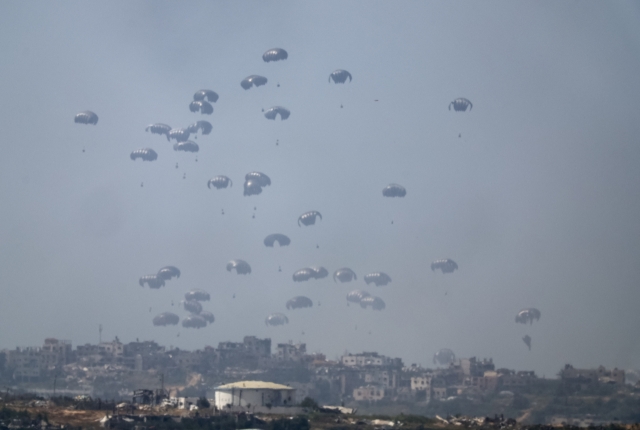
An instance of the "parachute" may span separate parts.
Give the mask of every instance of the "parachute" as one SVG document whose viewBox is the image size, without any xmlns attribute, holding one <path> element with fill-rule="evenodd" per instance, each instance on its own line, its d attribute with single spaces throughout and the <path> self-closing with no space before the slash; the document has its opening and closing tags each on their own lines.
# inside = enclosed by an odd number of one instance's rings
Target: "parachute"
<svg viewBox="0 0 640 430">
<path fill-rule="evenodd" d="M 275 120 L 278 114 L 280 114 L 281 120 L 287 120 L 290 115 L 290 111 L 287 109 L 283 107 L 277 106 L 275 106 L 268 109 L 267 110 L 264 114 L 266 118 L 271 120 Z"/>
<path fill-rule="evenodd" d="M 211 188 L 213 185 L 216 189 L 227 188 L 227 186 L 231 186 L 232 188 L 232 181 L 228 177 L 221 175 L 210 179 L 208 182 L 208 188 Z"/>
<path fill-rule="evenodd" d="M 98 117 L 94 112 L 90 111 L 83 111 L 75 115 L 74 121 L 75 123 L 96 125 L 98 121 Z"/>
<path fill-rule="evenodd" d="M 207 321 L 202 317 L 198 315 L 190 315 L 182 320 L 182 326 L 186 328 L 194 328 L 198 329 L 201 328 L 206 327 L 207 323 Z"/>
<path fill-rule="evenodd" d="M 314 306 L 312 300 L 307 297 L 303 296 L 297 296 L 287 301 L 286 304 L 287 309 L 291 309 L 306 308 Z"/>
<path fill-rule="evenodd" d="M 190 111 L 194 113 L 200 111 L 202 115 L 203 114 L 207 114 L 208 115 L 212 114 L 214 110 L 212 105 L 206 101 L 202 100 L 203 101 L 192 101 L 189 106 Z"/>
<path fill-rule="evenodd" d="M 316 279 L 320 279 L 324 278 L 328 276 L 328 272 L 327 269 L 321 266 L 317 266 L 309 268 L 314 272 L 314 278 Z"/>
<path fill-rule="evenodd" d="M 391 184 L 389 185 L 383 189 L 382 193 L 384 197 L 405 197 L 406 193 L 406 189 L 400 185 L 396 184 Z"/>
<path fill-rule="evenodd" d="M 201 131 L 202 135 L 207 135 L 211 133 L 213 127 L 212 124 L 207 121 L 203 120 L 200 120 L 188 126 L 187 129 L 191 134 L 195 134 L 199 131 Z"/>
<path fill-rule="evenodd" d="M 265 174 L 260 172 L 250 172 L 245 175 L 244 192 L 244 196 L 257 195 L 262 193 L 262 187 L 271 185 L 271 181 L 269 177 Z"/>
<path fill-rule="evenodd" d="M 381 298 L 373 296 L 368 296 L 363 298 L 360 302 L 360 306 L 365 309 L 370 306 L 373 310 L 381 310 L 385 309 L 386 305 L 384 301 Z"/>
<path fill-rule="evenodd" d="M 433 361 L 434 364 L 447 365 L 455 361 L 455 355 L 453 351 L 449 349 L 445 348 L 440 350 L 434 354 Z"/>
<path fill-rule="evenodd" d="M 199 314 L 200 318 L 201 317 L 208 323 L 210 324 L 214 322 L 215 321 L 215 317 L 214 316 L 211 312 L 205 311 L 204 311 Z"/>
<path fill-rule="evenodd" d="M 527 308 L 520 311 L 516 316 L 515 321 L 518 323 L 526 324 L 527 323 L 532 324 L 534 319 L 537 321 L 540 319 L 541 314 L 539 310 L 535 308 Z"/>
<path fill-rule="evenodd" d="M 156 275 L 144 275 L 146 276 L 142 276 L 139 280 L 139 284 L 140 286 L 144 286 L 145 282 L 147 284 L 149 288 L 154 289 L 158 289 L 164 286 L 165 286 L 165 281 L 161 278 Z"/>
<path fill-rule="evenodd" d="M 232 268 L 236 270 L 237 274 L 250 274 L 251 272 L 251 267 L 246 261 L 237 259 L 239 260 L 232 260 L 228 263 L 226 267 L 227 271 L 232 271 Z"/>
<path fill-rule="evenodd" d="M 178 315 L 169 312 L 165 312 L 158 315 L 153 319 L 153 325 L 158 326 L 177 325 L 180 319 L 179 319 Z"/>
<path fill-rule="evenodd" d="M 246 90 L 250 89 L 253 86 L 257 87 L 260 86 L 265 85 L 267 82 L 267 78 L 262 76 L 256 75 L 251 75 L 241 81 L 240 86 Z"/>
<path fill-rule="evenodd" d="M 530 351 L 531 349 L 531 340 L 532 340 L 530 336 L 529 335 L 525 335 L 522 339 L 523 341 L 527 346 Z"/>
<path fill-rule="evenodd" d="M 312 278 L 315 278 L 316 274 L 316 273 L 313 269 L 309 268 L 304 268 L 297 271 L 293 274 L 293 281 L 295 282 L 299 282 L 306 281 Z"/>
<path fill-rule="evenodd" d="M 202 306 L 198 301 L 192 300 L 186 300 L 182 302 L 185 310 L 193 314 L 198 314 L 203 311 L 202 310 Z"/>
<path fill-rule="evenodd" d="M 451 102 L 449 106 L 449 110 L 451 110 L 452 105 L 456 112 L 462 111 L 463 112 L 467 110 L 467 108 L 472 109 L 472 104 L 468 99 L 464 98 L 458 98 Z"/>
<path fill-rule="evenodd" d="M 283 234 L 275 233 L 277 234 L 271 234 L 267 236 L 264 240 L 264 245 L 268 247 L 274 247 L 274 243 L 277 241 L 280 247 L 285 246 L 287 246 L 291 243 L 290 238 Z"/>
<path fill-rule="evenodd" d="M 391 282 L 391 278 L 386 274 L 381 272 L 375 272 L 365 275 L 364 279 L 367 285 L 371 283 L 373 283 L 377 286 L 381 286 L 386 285 L 390 282 Z"/>
<path fill-rule="evenodd" d="M 199 146 L 195 142 L 187 140 L 188 141 L 177 143 L 176 142 L 173 146 L 174 151 L 194 152 L 198 152 L 199 150 Z"/>
<path fill-rule="evenodd" d="M 174 266 L 165 266 L 160 269 L 157 274 L 158 277 L 165 280 L 169 280 L 173 277 L 175 277 L 179 278 L 181 273 L 179 269 Z"/>
<path fill-rule="evenodd" d="M 138 158 L 142 159 L 144 161 L 152 161 L 156 160 L 158 156 L 157 154 L 153 149 L 149 148 L 141 148 L 143 149 L 134 150 L 130 155 L 131 160 L 135 160 L 134 161 Z"/>
<path fill-rule="evenodd" d="M 336 84 L 339 83 L 345 83 L 348 77 L 350 83 L 352 80 L 352 76 L 348 71 L 339 69 L 331 73 L 329 77 L 329 83 L 332 79 Z"/>
<path fill-rule="evenodd" d="M 265 62 L 284 60 L 288 58 L 288 52 L 283 49 L 279 48 L 275 48 L 269 50 L 264 53 L 262 57 Z"/>
<path fill-rule="evenodd" d="M 434 271 L 440 269 L 444 273 L 453 273 L 453 271 L 458 269 L 458 265 L 453 260 L 449 259 L 441 259 L 439 260 L 435 260 L 431 265 L 431 270 Z"/>
<path fill-rule="evenodd" d="M 341 280 L 339 281 L 343 283 L 346 282 L 350 282 L 353 280 L 357 280 L 357 276 L 356 275 L 351 269 L 347 268 L 343 268 L 336 270 L 333 275 L 334 280 L 337 284 L 337 280 Z"/>
<path fill-rule="evenodd" d="M 261 194 L 262 190 L 262 188 L 257 180 L 246 180 L 244 183 L 244 191 L 243 195 L 246 196 L 257 195 Z"/>
<path fill-rule="evenodd" d="M 265 323 L 266 325 L 277 326 L 281 325 L 288 324 L 288 319 L 284 314 L 280 313 L 273 313 L 266 318 Z"/>
<path fill-rule="evenodd" d="M 255 172 L 250 172 L 245 175 L 245 180 L 247 181 L 252 180 L 257 181 L 258 184 L 262 187 L 271 185 L 271 181 L 269 177 L 265 174 L 260 172 L 257 172 L 253 171 Z"/>
<path fill-rule="evenodd" d="M 218 94 L 211 90 L 200 90 L 195 93 L 193 97 L 194 101 L 204 101 L 205 99 L 209 102 L 216 103 L 219 97 Z"/>
<path fill-rule="evenodd" d="M 185 294 L 185 300 L 188 301 L 198 301 L 196 302 L 205 301 L 209 301 L 210 299 L 210 294 L 207 292 L 203 290 L 199 289 L 193 289 L 191 290 Z"/>
<path fill-rule="evenodd" d="M 298 225 L 300 225 L 301 221 L 304 226 L 314 225 L 316 221 L 316 217 L 318 217 L 322 220 L 322 215 L 317 211 L 308 211 L 310 212 L 303 213 L 298 219 Z"/>
<path fill-rule="evenodd" d="M 168 135 L 170 139 L 175 139 L 177 143 L 178 142 L 183 142 L 187 141 L 190 135 L 190 131 L 188 129 L 180 128 L 178 129 L 172 129 L 170 130 Z"/>
<path fill-rule="evenodd" d="M 165 135 L 168 141 L 169 139 L 169 132 L 171 131 L 171 127 L 169 125 L 160 123 L 156 123 L 154 124 L 150 124 L 150 125 L 146 127 L 145 131 L 150 132 L 153 134 Z"/>
<path fill-rule="evenodd" d="M 359 304 L 364 298 L 370 297 L 369 293 L 365 291 L 356 289 L 352 291 L 347 294 L 347 300 L 348 302 L 357 303 Z"/>
</svg>

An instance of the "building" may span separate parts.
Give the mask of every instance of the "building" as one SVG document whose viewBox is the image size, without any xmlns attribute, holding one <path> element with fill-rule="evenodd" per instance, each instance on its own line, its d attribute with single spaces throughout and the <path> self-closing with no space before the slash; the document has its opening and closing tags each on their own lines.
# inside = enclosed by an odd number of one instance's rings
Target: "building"
<svg viewBox="0 0 640 430">
<path fill-rule="evenodd" d="M 221 410 L 230 407 L 239 406 L 249 408 L 253 406 L 272 408 L 270 407 L 291 406 L 295 404 L 296 391 L 294 388 L 284 385 L 260 381 L 242 381 L 219 386 L 215 388 L 214 403 L 216 407 Z"/>
<path fill-rule="evenodd" d="M 568 383 L 574 383 L 587 384 L 599 382 L 617 384 L 623 385 L 625 382 L 625 371 L 615 368 L 612 370 L 607 370 L 603 365 L 595 369 L 577 369 L 567 363 L 560 373 L 560 376 L 563 382 Z"/>
<path fill-rule="evenodd" d="M 282 343 L 277 345 L 276 356 L 277 361 L 285 361 L 302 362 L 306 354 L 306 344 L 301 343 L 295 344 L 286 343 Z"/>
<path fill-rule="evenodd" d="M 378 401 L 383 399 L 385 394 L 385 389 L 381 387 L 371 386 L 364 386 L 353 389 L 353 397 L 355 401 Z"/>
<path fill-rule="evenodd" d="M 382 367 L 384 366 L 389 367 L 396 367 L 400 370 L 403 366 L 402 360 L 399 358 L 392 358 L 381 355 L 375 352 L 362 352 L 364 353 L 354 355 L 350 354 L 343 356 L 341 361 L 344 366 L 355 367 L 375 366 Z"/>
<path fill-rule="evenodd" d="M 41 350 L 41 357 L 43 368 L 66 365 L 72 361 L 72 345 L 70 341 L 60 340 L 53 338 L 46 338 L 43 346 Z"/>
</svg>

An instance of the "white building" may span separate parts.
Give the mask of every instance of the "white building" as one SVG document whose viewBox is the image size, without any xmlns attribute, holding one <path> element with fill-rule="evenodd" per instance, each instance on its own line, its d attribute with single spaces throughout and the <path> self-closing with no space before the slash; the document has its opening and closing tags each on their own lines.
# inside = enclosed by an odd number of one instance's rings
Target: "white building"
<svg viewBox="0 0 640 430">
<path fill-rule="evenodd" d="M 242 381 L 215 387 L 215 405 L 218 409 L 222 409 L 236 406 L 247 407 L 271 407 L 290 406 L 295 404 L 296 400 L 296 390 L 288 386 L 269 382 L 255 381 Z"/>
</svg>

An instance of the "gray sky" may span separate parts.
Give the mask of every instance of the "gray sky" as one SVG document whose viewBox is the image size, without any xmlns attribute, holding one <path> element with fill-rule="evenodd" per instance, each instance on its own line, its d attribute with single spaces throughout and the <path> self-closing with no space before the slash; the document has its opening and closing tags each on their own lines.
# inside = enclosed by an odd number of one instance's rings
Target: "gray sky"
<svg viewBox="0 0 640 430">
<path fill-rule="evenodd" d="M 376 351 L 426 365 L 437 350 L 448 346 L 459 356 L 493 357 L 500 367 L 532 369 L 551 377 L 564 365 L 639 367 L 640 198 L 640 121 L 640 8 L 636 2 L 250 2 L 12 2 L 0 5 L 0 111 L 4 141 L 0 172 L 0 323 L 1 347 L 37 345 L 50 336 L 81 343 L 98 341 L 98 323 L 104 326 L 103 339 L 149 339 L 190 350 L 253 334 L 276 342 L 298 341 L 333 358 L 344 352 Z M 187 316 L 176 304 L 190 288 L 203 288 L 213 296 L 203 307 L 216 315 L 215 325 L 199 330 L 152 327 L 151 317 L 165 310 Z M 147 123 L 162 122 L 181 128 L 201 118 L 213 122 L 213 133 L 199 138 L 199 155 L 175 153 L 165 138 L 144 132 Z M 329 278 L 295 285 L 290 278 L 295 270 L 312 265 L 353 268 L 360 279 L 349 284 L 336 284 Z M 267 314 L 285 310 L 286 299 L 303 294 L 322 304 L 311 309 L 287 312 L 291 324 L 276 328 L 263 325 Z M 167 264 L 179 266 L 183 276 L 157 291 L 138 287 L 137 279 Z M 346 305 L 346 293 L 360 287 L 385 299 L 387 309 L 381 313 Z M 221 96 L 211 117 L 191 113 L 187 107 L 195 90 L 211 88 Z M 243 175 L 254 169 L 268 174 L 273 182 L 260 196 L 242 197 Z M 540 308 L 543 317 L 531 327 L 514 323 L 515 313 L 529 306 Z M 457 261 L 461 269 L 450 276 L 428 270 L 431 260 L 448 257 Z M 370 271 L 385 271 L 394 281 L 386 287 L 366 287 L 362 279 Z M 262 239 L 275 231 L 289 235 L 293 241 L 288 248 L 264 248 Z M 131 162 L 129 152 L 142 147 L 153 147 L 160 156 L 154 163 Z M 287 121 L 267 121 L 260 110 L 282 104 L 293 112 Z M 227 261 L 242 257 L 252 265 L 252 275 L 240 276 L 225 271 Z M 90 108 L 101 117 L 96 127 L 73 124 L 74 113 Z M 406 199 L 383 199 L 381 189 L 392 181 L 407 187 Z M 295 222 L 301 213 L 316 209 L 325 217 L 314 226 L 300 229 Z M 222 173 L 235 181 L 231 190 L 207 190 L 207 179 Z M 268 77 L 268 85 L 243 91 L 239 81 L 253 73 Z M 263 63 L 262 52 L 280 46 L 290 53 L 287 61 Z M 349 70 L 355 79 L 344 85 L 328 84 L 328 74 L 338 68 Z M 472 112 L 454 113 L 446 108 L 458 96 L 474 102 Z M 520 340 L 527 333 L 533 338 L 532 352 Z"/>
</svg>

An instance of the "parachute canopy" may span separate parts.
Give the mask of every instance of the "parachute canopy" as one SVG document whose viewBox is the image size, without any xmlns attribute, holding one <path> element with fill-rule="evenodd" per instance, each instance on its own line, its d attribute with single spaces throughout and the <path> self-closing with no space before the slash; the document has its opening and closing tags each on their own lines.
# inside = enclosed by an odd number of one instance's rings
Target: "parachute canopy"
<svg viewBox="0 0 640 430">
<path fill-rule="evenodd" d="M 266 318 L 265 323 L 266 325 L 277 326 L 281 325 L 288 324 L 288 319 L 284 314 L 280 313 L 273 313 Z"/>
<path fill-rule="evenodd" d="M 371 283 L 373 283 L 377 286 L 381 286 L 386 285 L 390 282 L 391 282 L 391 278 L 386 274 L 382 272 L 375 272 L 365 275 L 364 279 L 367 285 Z"/>
<path fill-rule="evenodd" d="M 207 323 L 207 321 L 202 317 L 198 315 L 190 315 L 182 320 L 182 326 L 186 328 L 194 328 L 198 329 L 201 328 L 206 327 Z"/>
<path fill-rule="evenodd" d="M 324 278 L 328 276 L 328 272 L 327 269 L 321 266 L 315 266 L 310 268 L 314 273 L 314 278 L 316 279 L 320 279 Z"/>
<path fill-rule="evenodd" d="M 160 123 L 154 123 L 156 124 L 151 124 L 146 127 L 145 131 L 150 132 L 153 134 L 165 135 L 168 141 L 169 139 L 169 132 L 171 131 L 171 127 L 169 125 Z"/>
<path fill-rule="evenodd" d="M 180 270 L 177 267 L 173 266 L 164 266 L 158 271 L 157 276 L 165 280 L 169 280 L 175 277 L 179 278 L 181 274 Z"/>
<path fill-rule="evenodd" d="M 188 140 L 184 142 L 175 143 L 173 146 L 174 151 L 194 152 L 198 152 L 199 150 L 199 146 L 197 143 Z"/>
<path fill-rule="evenodd" d="M 331 73 L 329 77 L 329 83 L 332 79 L 335 83 L 345 83 L 347 79 L 347 77 L 351 83 L 352 77 L 352 76 L 348 71 L 339 69 Z"/>
<path fill-rule="evenodd" d="M 431 264 L 431 270 L 434 271 L 440 269 L 444 273 L 453 273 L 453 271 L 458 269 L 457 263 L 450 259 L 442 259 L 436 260 Z"/>
<path fill-rule="evenodd" d="M 212 124 L 207 121 L 203 120 L 200 120 L 188 126 L 187 129 L 191 134 L 195 134 L 199 131 L 201 131 L 202 135 L 207 135 L 211 133 L 213 127 Z"/>
<path fill-rule="evenodd" d="M 297 296 L 287 301 L 286 304 L 287 309 L 291 309 L 306 308 L 314 306 L 312 300 L 307 297 L 303 296 Z"/>
<path fill-rule="evenodd" d="M 98 117 L 94 112 L 90 111 L 82 111 L 75 115 L 74 121 L 75 123 L 96 125 L 98 121 Z"/>
<path fill-rule="evenodd" d="M 541 315 L 540 311 L 535 308 L 527 308 L 520 311 L 516 316 L 515 321 L 518 323 L 526 324 L 527 323 L 532 324 L 534 319 L 537 321 L 540 319 Z"/>
<path fill-rule="evenodd" d="M 339 281 L 343 283 L 346 282 L 350 282 L 353 280 L 357 280 L 357 277 L 355 273 L 349 268 L 343 268 L 336 270 L 333 275 L 334 280 L 337 284 L 337 280 L 341 280 Z"/>
<path fill-rule="evenodd" d="M 259 75 L 251 75 L 241 81 L 241 87 L 247 90 L 254 86 L 256 87 L 264 85 L 267 83 L 267 78 Z"/>
<path fill-rule="evenodd" d="M 218 94 L 211 90 L 209 90 L 203 89 L 196 92 L 193 97 L 194 101 L 204 101 L 205 99 L 209 102 L 216 103 L 219 97 Z"/>
<path fill-rule="evenodd" d="M 322 220 L 322 214 L 321 216 L 320 212 L 313 210 L 315 211 L 311 211 L 301 214 L 298 219 L 298 223 L 299 227 L 301 222 L 304 226 L 314 225 L 316 221 L 316 217 L 318 217 Z"/>
<path fill-rule="evenodd" d="M 201 317 L 208 323 L 210 324 L 214 322 L 215 321 L 215 317 L 214 316 L 211 312 L 205 311 L 204 311 L 199 314 L 200 318 Z"/>
<path fill-rule="evenodd" d="M 249 181 L 250 180 L 254 180 L 262 187 L 271 185 L 271 181 L 269 177 L 265 174 L 260 172 L 257 172 L 253 171 L 255 172 L 250 172 L 245 175 L 245 180 Z"/>
<path fill-rule="evenodd" d="M 295 272 L 292 277 L 294 282 L 299 282 L 306 281 L 312 278 L 315 278 L 315 273 L 313 269 L 309 268 L 304 268 Z"/>
<path fill-rule="evenodd" d="M 182 142 L 187 141 L 190 135 L 190 131 L 187 129 L 181 128 L 177 128 L 179 129 L 171 129 L 169 132 L 169 138 L 171 139 L 175 139 L 177 143 L 178 142 Z"/>
<path fill-rule="evenodd" d="M 455 360 L 455 356 L 454 352 L 450 349 L 445 348 L 440 350 L 434 354 L 433 361 L 434 364 L 447 365 Z"/>
<path fill-rule="evenodd" d="M 165 286 L 165 281 L 161 278 L 156 275 L 144 275 L 146 276 L 142 276 L 139 280 L 139 284 L 140 286 L 144 286 L 144 284 L 147 284 L 149 288 L 154 289 L 158 289 L 164 286 Z"/>
<path fill-rule="evenodd" d="M 191 290 L 185 294 L 185 300 L 188 301 L 198 301 L 196 302 L 205 301 L 209 301 L 210 299 L 210 294 L 207 292 L 203 290 L 199 289 L 193 289 Z"/>
<path fill-rule="evenodd" d="M 275 233 L 277 234 L 271 234 L 267 236 L 264 240 L 264 242 L 265 246 L 270 247 L 274 247 L 274 242 L 278 242 L 279 246 L 287 246 L 291 243 L 290 238 L 283 234 Z"/>
<path fill-rule="evenodd" d="M 185 300 L 183 303 L 184 309 L 189 312 L 193 314 L 198 314 L 202 312 L 202 306 L 198 301 L 194 300 Z"/>
<path fill-rule="evenodd" d="M 288 58 L 288 52 L 283 49 L 279 48 L 275 48 L 269 50 L 264 53 L 262 57 L 265 62 L 284 60 Z"/>
<path fill-rule="evenodd" d="M 287 109 L 283 107 L 279 106 L 275 106 L 270 108 L 265 111 L 264 115 L 267 119 L 274 120 L 275 120 L 277 115 L 280 114 L 281 120 L 287 120 L 290 115 L 290 111 Z"/>
<path fill-rule="evenodd" d="M 226 267 L 227 271 L 231 271 L 234 269 L 236 270 L 237 274 L 247 274 L 251 273 L 251 267 L 246 261 L 238 259 L 236 260 L 232 260 L 228 263 Z"/>
<path fill-rule="evenodd" d="M 252 179 L 250 180 L 245 180 L 244 185 L 244 191 L 243 195 L 246 196 L 257 195 L 261 194 L 262 190 L 262 186 L 260 184 L 258 180 Z"/>
<path fill-rule="evenodd" d="M 384 301 L 381 298 L 373 296 L 368 296 L 363 298 L 360 302 L 360 306 L 365 309 L 369 307 L 374 310 L 381 310 L 385 309 L 386 305 Z"/>
<path fill-rule="evenodd" d="M 468 99 L 464 98 L 458 98 L 451 102 L 449 106 L 449 110 L 451 110 L 452 105 L 456 112 L 462 111 L 463 112 L 467 110 L 467 108 L 472 109 L 472 104 Z"/>
<path fill-rule="evenodd" d="M 134 161 L 138 158 L 142 159 L 144 161 L 152 161 L 156 160 L 158 156 L 157 154 L 153 149 L 149 148 L 141 148 L 143 149 L 134 150 L 130 155 L 131 160 L 135 160 Z"/>
<path fill-rule="evenodd" d="M 250 172 L 245 175 L 244 192 L 244 196 L 257 195 L 262 192 L 262 187 L 271 185 L 271 181 L 269 177 L 265 174 L 260 172 Z"/>
<path fill-rule="evenodd" d="M 382 193 L 384 197 L 405 197 L 406 193 L 406 189 L 400 185 L 396 184 L 391 184 L 389 185 L 383 189 Z"/>
<path fill-rule="evenodd" d="M 227 186 L 232 186 L 232 181 L 227 176 L 221 175 L 220 176 L 216 176 L 212 178 L 208 181 L 208 188 L 211 188 L 211 186 L 215 187 L 216 189 L 227 188 Z"/>
<path fill-rule="evenodd" d="M 177 325 L 180 319 L 179 319 L 178 315 L 169 312 L 165 312 L 158 315 L 153 319 L 153 325 L 158 326 Z"/>
<path fill-rule="evenodd" d="M 348 302 L 357 303 L 359 304 L 363 299 L 370 296 L 371 295 L 367 292 L 362 290 L 357 289 L 352 291 L 347 294 L 347 300 Z"/>
<path fill-rule="evenodd" d="M 212 114 L 214 110 L 212 105 L 206 101 L 202 100 L 203 101 L 192 101 L 189 106 L 190 111 L 192 112 L 196 112 L 200 111 L 201 113 L 202 114 L 206 114 L 208 115 Z"/>
</svg>

